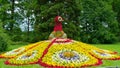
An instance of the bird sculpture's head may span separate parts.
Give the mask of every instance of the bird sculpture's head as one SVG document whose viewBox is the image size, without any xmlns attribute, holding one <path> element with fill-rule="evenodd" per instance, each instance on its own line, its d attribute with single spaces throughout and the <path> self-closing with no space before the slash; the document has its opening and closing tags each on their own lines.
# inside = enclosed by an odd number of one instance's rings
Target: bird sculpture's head
<svg viewBox="0 0 120 68">
<path fill-rule="evenodd" d="M 58 23 L 64 21 L 62 17 L 60 16 L 56 16 L 55 18 L 55 22 Z"/>
</svg>

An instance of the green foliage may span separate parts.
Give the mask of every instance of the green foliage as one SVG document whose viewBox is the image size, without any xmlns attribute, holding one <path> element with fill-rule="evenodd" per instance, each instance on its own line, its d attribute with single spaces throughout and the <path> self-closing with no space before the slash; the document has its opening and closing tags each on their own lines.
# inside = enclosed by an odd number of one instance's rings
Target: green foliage
<svg viewBox="0 0 120 68">
<path fill-rule="evenodd" d="M 23 40 L 21 39 L 23 38 L 19 35 L 13 35 L 11 39 L 11 40 L 15 42 Z"/>
<path fill-rule="evenodd" d="M 51 33 L 53 29 L 52 25 L 49 24 L 51 23 L 41 23 L 43 24 L 39 24 L 38 32 L 39 30 L 38 34 L 39 33 L 38 39 L 39 37 L 39 41 L 40 40 L 48 39 L 49 34 Z"/>
<path fill-rule="evenodd" d="M 0 51 L 5 51 L 7 48 L 9 42 L 10 44 L 10 41 L 7 35 L 5 34 L 3 29 L 2 28 L 2 23 L 0 21 Z"/>
<path fill-rule="evenodd" d="M 13 33 L 8 33 L 12 35 L 10 37 L 12 41 L 17 42 L 22 40 L 21 33 L 22 35 L 22 33 L 21 29 L 17 26 L 12 29 L 15 30 L 11 32 Z"/>
<path fill-rule="evenodd" d="M 5 51 L 6 50 L 8 45 L 6 41 L 3 39 L 4 38 L 0 36 L 0 51 Z"/>
<path fill-rule="evenodd" d="M 117 14 L 116 17 L 116 18 L 119 23 L 118 26 L 119 24 L 119 33 L 118 31 L 119 39 L 120 42 L 120 0 L 114 0 L 112 4 L 113 8 L 113 11 Z"/>
<path fill-rule="evenodd" d="M 0 21 L 0 36 L 3 38 L 5 38 L 3 39 L 9 43 L 11 43 L 11 41 L 9 37 L 5 31 L 2 27 L 2 23 Z"/>
<path fill-rule="evenodd" d="M 62 16 L 63 17 L 65 21 L 61 24 L 63 24 L 63 29 L 69 38 L 89 43 L 112 43 L 117 42 L 120 37 L 120 8 L 119 10 L 120 4 L 120 0 L 21 0 L 17 2 L 19 3 L 14 3 L 14 6 L 13 6 L 12 1 L 8 1 L 0 0 L 1 5 L 0 8 L 0 19 L 2 22 L 3 28 L 6 29 L 6 33 L 9 34 L 11 39 L 16 42 L 20 41 L 31 42 L 35 42 L 41 40 L 48 39 L 49 34 L 53 31 L 54 23 L 54 17 L 58 15 Z M 24 23 L 26 23 L 27 28 L 26 31 L 22 32 L 20 28 L 20 25 Z M 34 30 L 32 31 L 31 32 L 29 27 L 30 27 L 31 25 Z M 13 26 L 13 31 L 10 31 L 10 27 L 11 29 Z M 14 13 L 10 13 L 10 11 L 15 11 Z M 10 23 L 14 25 L 11 27 Z M 4 34 L 0 34 L 1 35 L 5 35 L 5 32 Z M 12 5 L 14 8 L 11 8 Z M 14 10 L 17 9 L 19 10 Z"/>
<path fill-rule="evenodd" d="M 66 24 L 64 24 L 63 28 L 66 33 L 69 39 L 70 38 L 76 40 L 80 40 L 81 38 L 80 39 L 80 34 L 79 30 L 80 32 L 80 27 L 77 27 L 76 29 L 76 25 L 71 22 L 70 22 Z"/>
<path fill-rule="evenodd" d="M 81 23 L 81 38 L 82 38 L 81 40 L 85 42 L 92 43 L 112 43 L 116 42 L 118 38 L 117 39 L 117 34 L 119 29 L 118 27 L 118 23 L 115 18 L 115 13 L 113 12 L 111 2 L 112 4 L 112 0 L 110 0 L 108 3 L 108 0 L 102 1 L 104 0 L 89 0 L 85 1 L 87 0 L 82 0 L 81 5 L 82 7 L 80 19 Z"/>
<path fill-rule="evenodd" d="M 35 43 L 36 42 L 40 40 L 40 37 L 39 39 L 40 36 L 36 36 L 36 33 L 34 31 L 30 31 L 29 34 L 30 32 L 29 37 L 25 35 L 27 35 L 27 32 L 23 32 L 20 37 L 21 38 L 20 41 L 25 42 Z M 37 35 L 38 35 L 38 34 L 37 33 Z"/>
<path fill-rule="evenodd" d="M 77 37 L 78 35 L 79 37 L 80 32 L 79 34 L 79 22 L 78 20 L 80 13 L 79 14 L 80 10 L 78 6 L 76 1 L 72 1 L 66 0 L 62 1 L 64 0 L 51 0 L 47 1 L 43 4 L 38 6 L 41 8 L 39 8 L 40 10 L 39 9 L 40 13 L 39 14 L 35 13 L 37 14 L 36 17 L 40 19 L 38 20 L 36 20 L 36 22 L 37 26 L 36 24 L 34 28 L 35 30 L 36 36 L 39 36 L 35 38 L 40 38 L 40 40 L 47 39 L 48 39 L 49 34 L 53 31 L 54 23 L 54 17 L 58 15 L 62 16 L 64 18 L 65 22 L 63 22 L 63 28 L 65 32 L 66 33 L 67 33 L 69 38 L 73 38 L 74 39 L 79 40 L 81 39 Z M 75 27 L 77 26 L 78 28 Z M 72 30 L 75 29 L 77 30 Z M 70 33 L 73 32 L 72 34 Z M 76 35 L 76 37 L 74 36 L 75 35 Z M 65 24 L 66 23 L 68 24 Z"/>
</svg>

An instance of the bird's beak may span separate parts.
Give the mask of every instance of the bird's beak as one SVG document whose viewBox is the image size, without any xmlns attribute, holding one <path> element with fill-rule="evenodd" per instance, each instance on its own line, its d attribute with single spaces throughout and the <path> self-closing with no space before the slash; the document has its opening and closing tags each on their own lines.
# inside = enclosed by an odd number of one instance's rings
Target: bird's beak
<svg viewBox="0 0 120 68">
<path fill-rule="evenodd" d="M 64 21 L 63 17 L 61 20 L 62 21 Z"/>
<path fill-rule="evenodd" d="M 60 20 L 63 21 L 64 21 L 64 19 Z"/>
</svg>

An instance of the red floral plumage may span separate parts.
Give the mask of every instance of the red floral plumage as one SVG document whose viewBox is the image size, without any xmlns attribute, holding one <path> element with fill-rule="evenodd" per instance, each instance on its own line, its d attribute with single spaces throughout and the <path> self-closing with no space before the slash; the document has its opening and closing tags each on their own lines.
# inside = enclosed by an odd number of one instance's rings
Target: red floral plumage
<svg viewBox="0 0 120 68">
<path fill-rule="evenodd" d="M 55 22 L 54 31 L 62 31 L 62 22 L 61 22 L 57 19 L 61 16 L 56 16 L 54 20 Z"/>
</svg>

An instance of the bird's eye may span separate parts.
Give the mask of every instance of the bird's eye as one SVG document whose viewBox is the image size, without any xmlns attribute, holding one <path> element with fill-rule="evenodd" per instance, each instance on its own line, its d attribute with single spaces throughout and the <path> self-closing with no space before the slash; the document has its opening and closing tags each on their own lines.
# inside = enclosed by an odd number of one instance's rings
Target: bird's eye
<svg viewBox="0 0 120 68">
<path fill-rule="evenodd" d="M 59 22 L 60 21 L 62 21 L 64 20 L 60 17 L 58 17 Z"/>
</svg>

